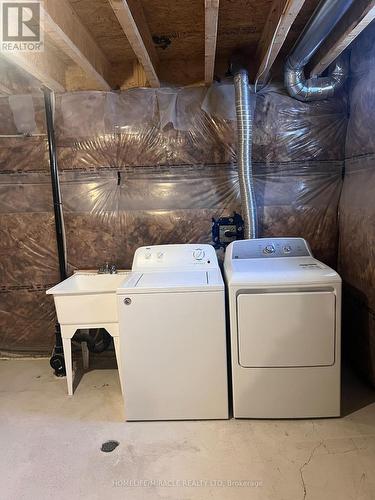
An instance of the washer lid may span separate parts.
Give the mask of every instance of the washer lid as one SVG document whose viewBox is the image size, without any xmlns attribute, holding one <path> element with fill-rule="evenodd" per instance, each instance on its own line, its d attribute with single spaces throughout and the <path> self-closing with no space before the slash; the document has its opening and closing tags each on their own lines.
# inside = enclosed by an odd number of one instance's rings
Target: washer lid
<svg viewBox="0 0 375 500">
<path fill-rule="evenodd" d="M 220 271 L 169 271 L 140 273 L 132 272 L 130 278 L 124 282 L 122 287 L 117 290 L 118 293 L 129 292 L 135 293 L 171 291 L 191 291 L 218 290 L 223 290 L 224 286 Z"/>
</svg>

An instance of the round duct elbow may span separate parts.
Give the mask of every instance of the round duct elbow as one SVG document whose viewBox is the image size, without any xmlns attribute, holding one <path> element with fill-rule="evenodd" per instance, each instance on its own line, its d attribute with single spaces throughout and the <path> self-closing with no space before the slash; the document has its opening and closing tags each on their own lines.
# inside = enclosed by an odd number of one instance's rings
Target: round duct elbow
<svg viewBox="0 0 375 500">
<path fill-rule="evenodd" d="M 304 102 L 322 100 L 333 96 L 343 86 L 348 74 L 348 66 L 346 58 L 342 57 L 337 60 L 332 69 L 327 77 L 314 77 L 306 80 L 304 73 L 304 68 L 294 68 L 289 58 L 286 64 L 284 77 L 285 85 L 291 97 Z"/>
</svg>

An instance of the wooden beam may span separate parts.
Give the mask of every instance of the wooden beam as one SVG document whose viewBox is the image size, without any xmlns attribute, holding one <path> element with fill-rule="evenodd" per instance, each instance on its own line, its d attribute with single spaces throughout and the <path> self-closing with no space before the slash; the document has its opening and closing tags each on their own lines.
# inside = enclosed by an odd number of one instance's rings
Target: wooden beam
<svg viewBox="0 0 375 500">
<path fill-rule="evenodd" d="M 134 60 L 130 63 L 126 63 L 126 71 L 116 71 L 116 78 L 118 79 L 123 74 L 122 80 L 119 84 L 120 89 L 124 89 L 138 87 L 145 87 L 147 84 L 147 80 L 145 72 L 143 67 L 138 60 Z"/>
<path fill-rule="evenodd" d="M 97 45 L 93 38 L 81 21 L 67 0 L 44 0 L 44 30 L 62 52 L 70 58 L 80 67 L 90 80 L 94 81 L 99 89 L 104 90 L 110 90 L 110 86 L 108 82 L 110 71 L 110 64 L 101 50 Z"/>
<path fill-rule="evenodd" d="M 269 72 L 287 36 L 292 25 L 306 0 L 274 0 L 260 39 L 257 50 L 256 57 L 258 63 L 257 78 L 260 82 L 266 80 Z"/>
<path fill-rule="evenodd" d="M 2 55 L 7 61 L 18 67 L 32 77 L 37 79 L 44 85 L 53 90 L 59 92 L 63 92 L 65 89 L 65 66 L 62 62 L 56 55 L 55 51 L 51 51 L 49 47 L 46 45 L 43 52 L 10 52 L 12 53 L 3 52 Z"/>
<path fill-rule="evenodd" d="M 136 58 L 130 61 L 125 61 L 121 63 L 112 65 L 112 73 L 110 81 L 113 89 L 119 89 L 123 90 L 128 88 L 143 87 L 147 86 L 147 80 L 142 66 Z M 70 65 L 66 71 L 66 86 L 69 91 L 82 90 L 95 90 L 97 87 L 95 81 L 92 81 L 83 75 L 81 69 L 76 65 Z"/>
<path fill-rule="evenodd" d="M 11 95 L 12 93 L 12 91 L 5 85 L 0 82 L 0 94 L 3 95 Z"/>
<path fill-rule="evenodd" d="M 310 75 L 315 76 L 321 74 L 353 41 L 370 23 L 375 17 L 375 0 L 356 0 L 353 5 L 337 25 L 332 34 L 326 40 L 315 55 L 311 63 L 312 70 Z"/>
<path fill-rule="evenodd" d="M 205 0 L 205 84 L 209 85 L 213 82 L 216 50 L 218 22 L 219 4 L 219 0 Z"/>
<path fill-rule="evenodd" d="M 143 67 L 148 81 L 151 87 L 160 87 L 160 82 L 157 74 L 158 58 L 146 20 L 140 0 L 109 0 L 113 10 L 132 48 L 136 56 Z"/>
</svg>

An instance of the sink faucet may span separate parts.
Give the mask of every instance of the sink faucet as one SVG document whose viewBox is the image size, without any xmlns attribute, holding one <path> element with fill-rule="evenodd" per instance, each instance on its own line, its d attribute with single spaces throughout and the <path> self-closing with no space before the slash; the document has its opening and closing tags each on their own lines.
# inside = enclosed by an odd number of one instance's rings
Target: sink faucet
<svg viewBox="0 0 375 500">
<path fill-rule="evenodd" d="M 117 269 L 115 265 L 116 264 L 109 264 L 107 261 L 106 264 L 102 266 L 98 269 L 98 274 L 117 274 Z"/>
</svg>

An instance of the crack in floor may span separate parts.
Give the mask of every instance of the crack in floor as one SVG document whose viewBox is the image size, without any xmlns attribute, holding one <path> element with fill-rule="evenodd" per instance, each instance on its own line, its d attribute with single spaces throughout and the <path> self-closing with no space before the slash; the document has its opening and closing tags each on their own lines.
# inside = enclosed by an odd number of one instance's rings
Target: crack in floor
<svg viewBox="0 0 375 500">
<path fill-rule="evenodd" d="M 305 463 L 299 468 L 300 476 L 303 488 L 303 500 L 306 500 L 307 493 L 306 484 L 303 476 L 303 472 L 305 468 L 309 465 L 315 453 L 318 449 L 319 447 L 323 445 L 323 441 L 320 441 L 318 445 L 315 446 L 311 452 L 309 457 Z"/>
</svg>

